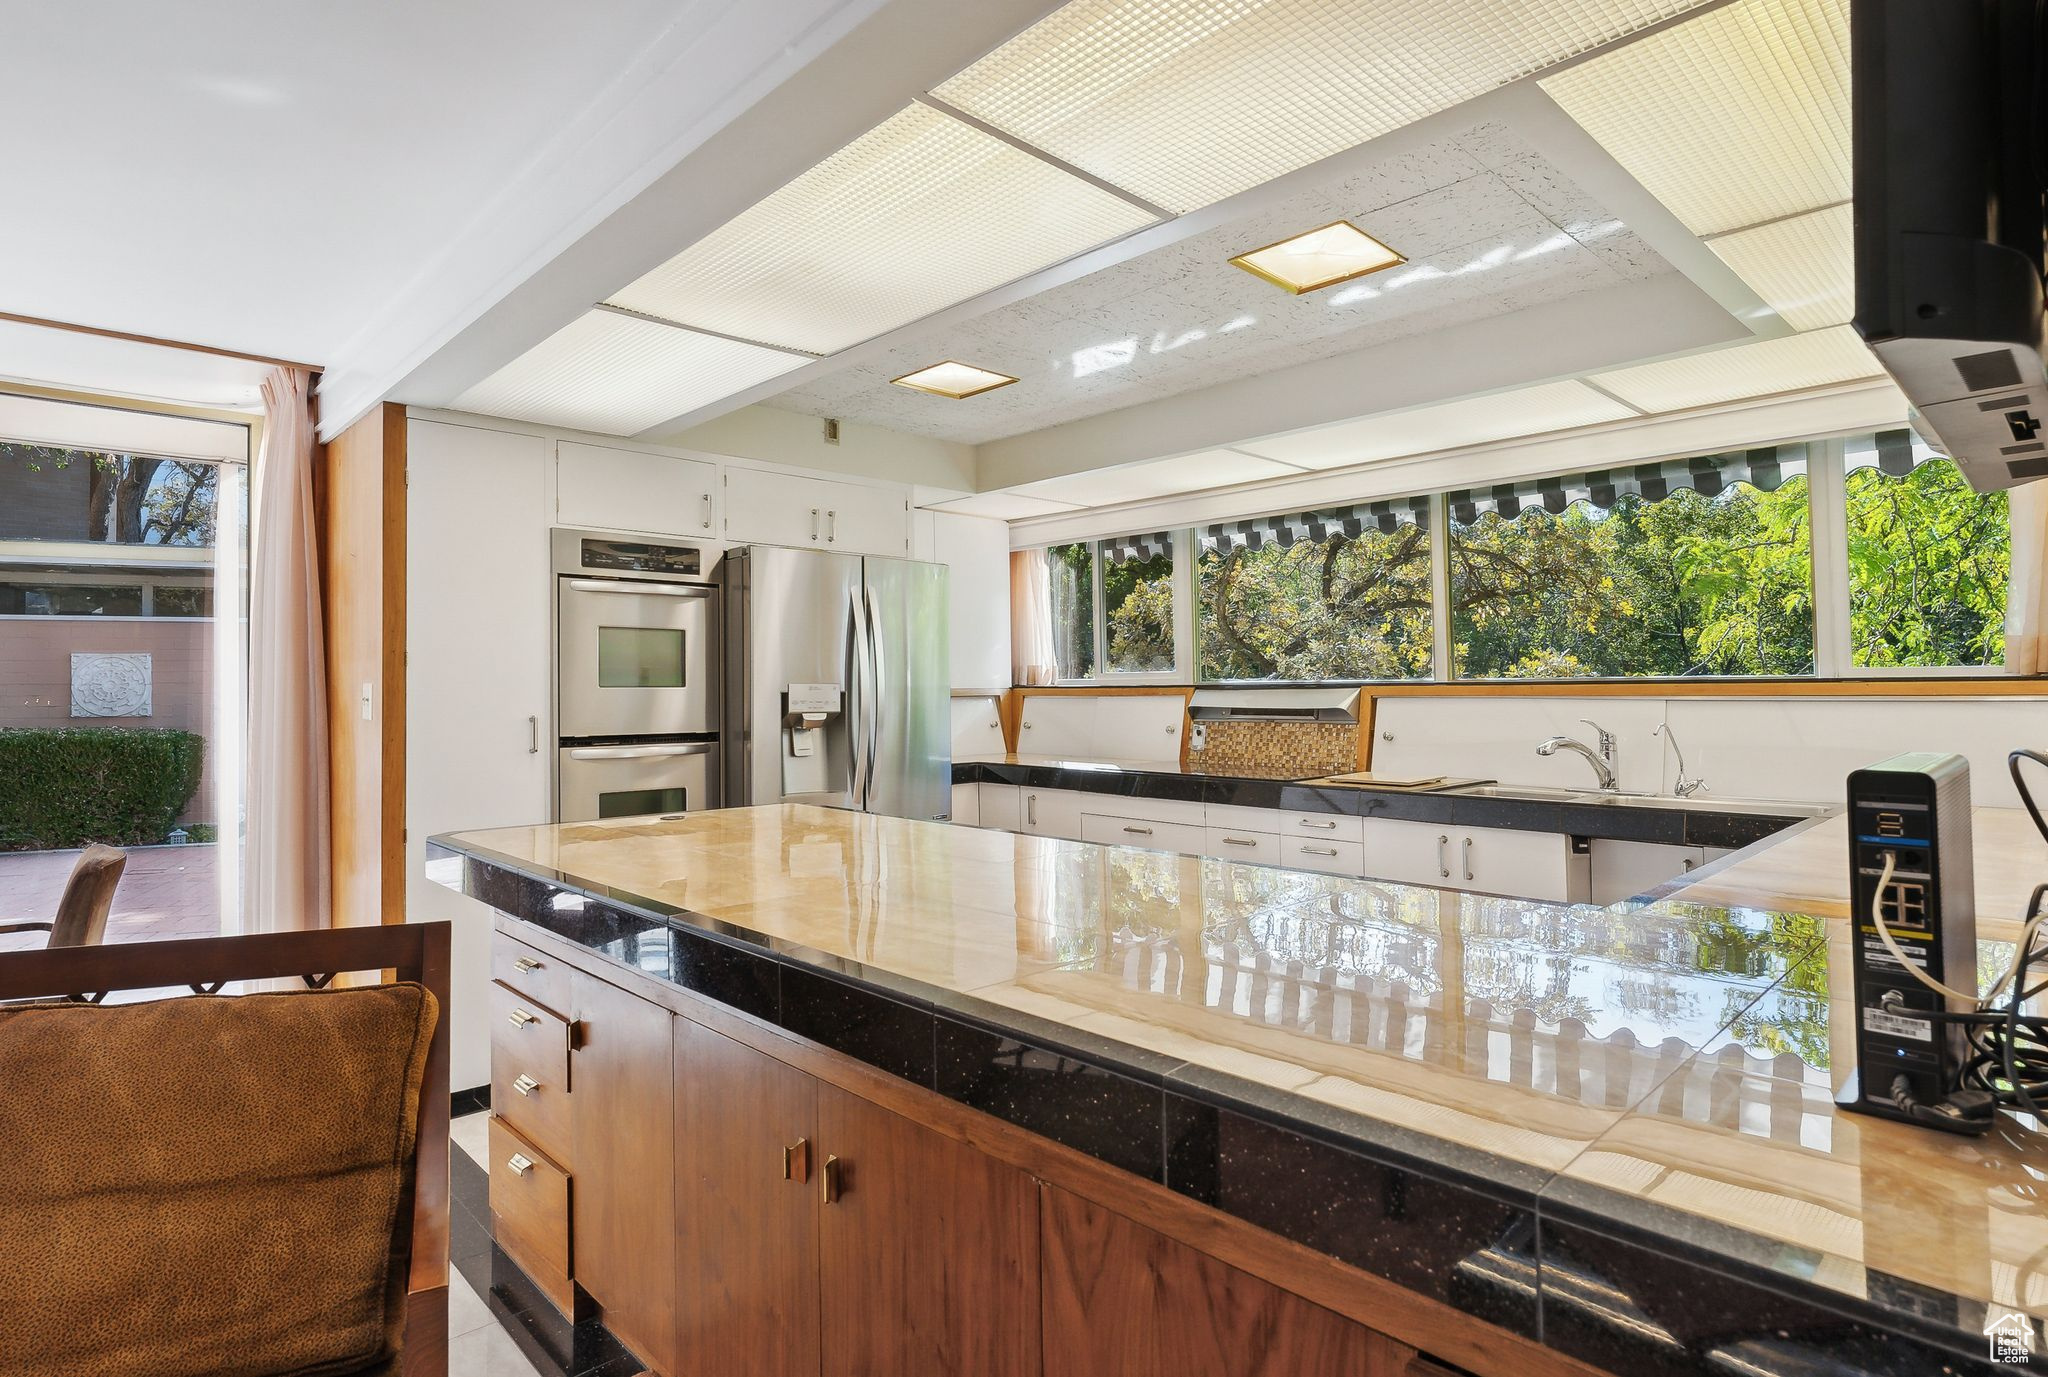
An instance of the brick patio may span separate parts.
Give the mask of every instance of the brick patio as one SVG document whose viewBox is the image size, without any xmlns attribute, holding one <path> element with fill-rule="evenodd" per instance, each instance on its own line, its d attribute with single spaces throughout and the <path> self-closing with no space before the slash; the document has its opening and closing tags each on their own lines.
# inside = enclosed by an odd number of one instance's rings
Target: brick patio
<svg viewBox="0 0 2048 1377">
<path fill-rule="evenodd" d="M 133 848 L 116 893 L 105 939 L 110 944 L 218 935 L 219 919 L 216 848 L 213 844 Z M 0 922 L 52 918 L 66 879 L 76 859 L 78 851 L 0 852 Z M 0 953 L 42 946 L 43 933 L 0 935 Z"/>
</svg>

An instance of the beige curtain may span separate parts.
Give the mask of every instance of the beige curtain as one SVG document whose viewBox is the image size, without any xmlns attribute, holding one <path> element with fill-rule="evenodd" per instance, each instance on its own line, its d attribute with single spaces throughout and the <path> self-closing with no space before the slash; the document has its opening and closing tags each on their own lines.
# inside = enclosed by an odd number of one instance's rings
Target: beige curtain
<svg viewBox="0 0 2048 1377">
<path fill-rule="evenodd" d="M 253 475 L 250 593 L 250 660 L 244 925 L 248 932 L 318 929 L 331 925 L 327 710 L 313 475 L 314 434 L 308 371 L 278 367 L 262 384 L 266 416 L 263 445 Z"/>
<path fill-rule="evenodd" d="M 2012 673 L 2032 675 L 2048 674 L 2048 482 L 2035 482 L 2011 489 L 2009 503 L 2011 530 L 2011 575 L 2006 618 L 2006 666 Z"/>
<path fill-rule="evenodd" d="M 1014 685 L 1026 686 L 1053 683 L 1058 676 L 1047 561 L 1044 548 L 1014 551 L 1011 557 L 1011 612 Z"/>
</svg>

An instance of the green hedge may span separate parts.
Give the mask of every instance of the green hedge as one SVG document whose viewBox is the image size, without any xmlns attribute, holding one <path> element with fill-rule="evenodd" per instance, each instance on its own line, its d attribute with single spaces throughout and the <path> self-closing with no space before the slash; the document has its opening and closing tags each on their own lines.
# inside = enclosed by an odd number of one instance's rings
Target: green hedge
<svg viewBox="0 0 2048 1377">
<path fill-rule="evenodd" d="M 95 841 L 123 846 L 161 843 L 198 789 L 204 757 L 203 737 L 180 730 L 110 728 L 0 729 L 0 850 L 76 848 Z"/>
</svg>

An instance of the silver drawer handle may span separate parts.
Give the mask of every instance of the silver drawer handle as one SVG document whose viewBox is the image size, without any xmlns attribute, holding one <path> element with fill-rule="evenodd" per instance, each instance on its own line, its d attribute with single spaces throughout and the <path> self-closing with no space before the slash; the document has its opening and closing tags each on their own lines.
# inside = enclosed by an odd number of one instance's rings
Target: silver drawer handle
<svg viewBox="0 0 2048 1377">
<path fill-rule="evenodd" d="M 1254 847 L 1258 844 L 1256 840 L 1245 839 L 1227 836 L 1222 839 L 1225 844 L 1244 847 Z"/>
<path fill-rule="evenodd" d="M 1448 863 L 1446 850 L 1449 840 L 1448 835 L 1440 835 L 1438 839 L 1438 853 L 1440 878 L 1449 878 L 1451 874 Z"/>
<path fill-rule="evenodd" d="M 573 748 L 566 752 L 569 759 L 575 761 L 608 761 L 678 757 L 709 754 L 714 748 L 710 743 L 696 743 L 692 742 L 633 747 L 622 746 Z"/>
<path fill-rule="evenodd" d="M 527 957 L 518 957 L 513 963 L 515 970 L 523 974 L 529 974 L 541 968 L 543 963 L 535 959 Z"/>
<path fill-rule="evenodd" d="M 1340 853 L 1333 847 L 1304 846 L 1300 848 L 1302 854 L 1335 857 Z"/>
<path fill-rule="evenodd" d="M 1149 836 L 1152 835 L 1152 829 L 1148 827 L 1127 826 L 1122 827 L 1122 831 L 1129 834 Z"/>
<path fill-rule="evenodd" d="M 515 1152 L 507 1159 L 507 1166 L 516 1175 L 525 1175 L 533 1166 L 533 1161 L 522 1153 Z"/>
<path fill-rule="evenodd" d="M 1471 863 L 1473 840 L 1469 835 L 1463 839 L 1461 853 L 1462 857 L 1463 879 L 1468 882 L 1474 879 Z"/>
<path fill-rule="evenodd" d="M 1313 820 L 1304 818 L 1298 820 L 1298 826 L 1305 828 L 1323 830 L 1335 830 L 1338 825 L 1334 819 L 1328 820 Z"/>
<path fill-rule="evenodd" d="M 540 1083 L 531 1076 L 523 1073 L 512 1084 L 512 1088 L 523 1097 L 529 1096 L 538 1088 Z"/>
<path fill-rule="evenodd" d="M 517 1029 L 539 1021 L 537 1016 L 526 1010 L 515 1008 L 508 1016 L 508 1022 Z"/>
<path fill-rule="evenodd" d="M 567 579 L 564 585 L 571 591 L 589 593 L 631 596 L 655 596 L 692 599 L 711 599 L 715 594 L 715 589 L 708 585 L 683 585 L 614 579 Z"/>
</svg>

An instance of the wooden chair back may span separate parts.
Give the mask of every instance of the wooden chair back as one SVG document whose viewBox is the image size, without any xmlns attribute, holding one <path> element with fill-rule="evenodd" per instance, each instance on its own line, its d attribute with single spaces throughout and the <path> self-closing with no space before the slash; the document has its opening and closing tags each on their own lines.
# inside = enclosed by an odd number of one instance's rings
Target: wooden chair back
<svg viewBox="0 0 2048 1377">
<path fill-rule="evenodd" d="M 74 865 L 59 902 L 48 942 L 49 947 L 99 946 L 103 941 L 114 895 L 128 859 L 127 851 L 96 843 L 87 847 Z"/>
<path fill-rule="evenodd" d="M 209 993 L 235 983 L 301 980 L 311 989 L 351 974 L 419 983 L 431 992 L 441 1007 L 426 1059 L 416 1121 L 415 1172 L 402 1377 L 447 1377 L 448 1344 L 450 924 L 435 922 L 97 946 L 61 946 L 9 954 L 0 961 L 0 1001 L 56 998 L 98 1002 L 111 992 L 186 987 Z M 93 848 L 113 852 L 115 879 L 126 857 L 111 848 Z"/>
</svg>

